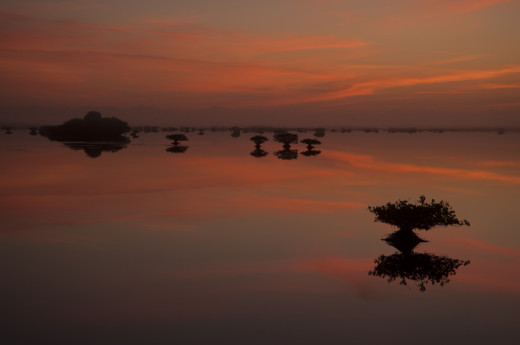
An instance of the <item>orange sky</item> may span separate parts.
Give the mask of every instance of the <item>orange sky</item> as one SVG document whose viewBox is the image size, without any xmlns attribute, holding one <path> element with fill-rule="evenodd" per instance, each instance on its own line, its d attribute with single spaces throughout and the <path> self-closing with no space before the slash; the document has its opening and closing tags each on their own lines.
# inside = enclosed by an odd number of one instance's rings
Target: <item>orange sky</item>
<svg viewBox="0 0 520 345">
<path fill-rule="evenodd" d="M 40 2 L 32 0 L 5 0 L 0 5 L 0 79 L 1 123 L 31 122 L 50 123 L 83 114 L 85 110 L 95 108 L 107 115 L 118 116 L 130 122 L 253 124 L 366 125 L 520 125 L 520 47 L 517 43 L 519 0 L 454 0 L 338 1 L 293 0 L 271 1 L 198 1 L 191 3 L 151 0 L 146 2 L 114 0 Z"/>
</svg>

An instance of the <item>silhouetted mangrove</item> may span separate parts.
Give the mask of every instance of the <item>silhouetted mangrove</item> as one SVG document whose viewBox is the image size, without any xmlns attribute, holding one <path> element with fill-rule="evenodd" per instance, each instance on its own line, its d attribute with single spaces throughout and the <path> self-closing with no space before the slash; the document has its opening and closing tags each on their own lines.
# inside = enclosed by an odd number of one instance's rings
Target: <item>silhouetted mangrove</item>
<svg viewBox="0 0 520 345">
<path fill-rule="evenodd" d="M 306 144 L 307 146 L 305 147 L 309 150 L 312 150 L 314 147 L 314 145 L 318 145 L 322 143 L 318 140 L 310 138 L 308 138 L 300 141 L 300 142 Z"/>
<path fill-rule="evenodd" d="M 186 135 L 179 133 L 175 134 L 171 134 L 166 136 L 166 138 L 173 141 L 172 145 L 178 145 L 180 141 L 186 141 L 190 140 L 186 137 Z"/>
<path fill-rule="evenodd" d="M 289 149 L 292 143 L 297 143 L 298 141 L 298 135 L 293 133 L 291 133 L 284 131 L 276 131 L 274 134 L 274 139 L 276 142 L 283 143 L 283 147 Z"/>
<path fill-rule="evenodd" d="M 267 141 L 268 141 L 268 138 L 262 135 L 256 135 L 252 137 L 249 139 L 255 143 L 255 147 L 259 148 L 261 145 Z"/>
<path fill-rule="evenodd" d="M 63 144 L 70 149 L 77 150 L 83 150 L 88 157 L 95 158 L 101 156 L 102 152 L 111 152 L 113 153 L 121 150 L 126 147 L 126 145 L 129 141 L 127 138 L 127 142 L 67 142 Z"/>
<path fill-rule="evenodd" d="M 38 128 L 36 127 L 31 127 L 29 128 L 30 132 L 29 134 L 34 136 L 38 134 Z"/>
<path fill-rule="evenodd" d="M 5 130 L 5 134 L 13 134 L 11 130 L 13 129 L 10 127 L 4 127 L 3 129 Z"/>
<path fill-rule="evenodd" d="M 268 152 L 258 147 L 259 148 L 255 148 L 255 150 L 250 153 L 250 155 L 255 157 L 256 158 L 261 158 L 266 156 L 267 154 L 268 156 Z"/>
<path fill-rule="evenodd" d="M 399 228 L 405 231 L 411 231 L 415 229 L 427 231 L 436 226 L 446 226 L 455 225 L 457 226 L 470 225 L 466 219 L 459 220 L 448 202 L 443 201 L 437 202 L 433 199 L 428 204 L 424 195 L 421 195 L 416 204 L 409 203 L 407 200 L 399 200 L 394 203 L 390 203 L 380 206 L 369 206 L 368 208 L 371 213 L 375 214 L 375 222 L 382 222 Z"/>
<path fill-rule="evenodd" d="M 62 141 L 125 141 L 123 134 L 131 130 L 127 123 L 118 119 L 113 117 L 109 118 L 103 118 L 99 112 L 94 111 L 90 111 L 81 119 L 75 118 L 67 121 L 61 125 L 55 126 L 48 126 L 40 127 L 40 134 L 51 140 Z"/>
</svg>

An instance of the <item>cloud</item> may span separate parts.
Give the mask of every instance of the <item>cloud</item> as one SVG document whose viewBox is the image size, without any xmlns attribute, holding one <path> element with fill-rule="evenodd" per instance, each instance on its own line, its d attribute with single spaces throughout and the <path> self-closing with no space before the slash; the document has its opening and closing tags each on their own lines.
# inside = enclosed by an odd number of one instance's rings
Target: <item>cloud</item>
<svg viewBox="0 0 520 345">
<path fill-rule="evenodd" d="M 427 8 L 432 9 L 438 9 L 455 11 L 459 12 L 470 12 L 482 9 L 504 3 L 510 2 L 512 0 L 439 0 L 419 0 L 424 3 L 425 3 Z"/>
<path fill-rule="evenodd" d="M 520 176 L 510 176 L 486 171 L 478 170 L 447 168 L 428 166 L 421 166 L 412 164 L 379 162 L 375 160 L 372 156 L 354 155 L 336 151 L 326 151 L 327 157 L 348 163 L 357 168 L 368 170 L 381 171 L 389 173 L 418 173 L 425 174 L 440 175 L 456 179 L 484 180 L 515 184 L 520 184 Z"/>
</svg>

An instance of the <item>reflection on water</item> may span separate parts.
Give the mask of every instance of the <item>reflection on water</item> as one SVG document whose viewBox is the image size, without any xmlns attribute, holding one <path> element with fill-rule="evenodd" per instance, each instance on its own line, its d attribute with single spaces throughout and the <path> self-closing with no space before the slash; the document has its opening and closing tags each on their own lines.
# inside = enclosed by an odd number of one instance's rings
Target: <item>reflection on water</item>
<svg viewBox="0 0 520 345">
<path fill-rule="evenodd" d="M 261 158 L 267 156 L 268 154 L 268 152 L 264 150 L 259 147 L 258 147 L 250 153 L 250 155 L 257 158 Z"/>
<path fill-rule="evenodd" d="M 421 291 L 426 291 L 426 284 L 444 286 L 450 281 L 450 277 L 455 275 L 458 267 L 468 265 L 470 261 L 454 259 L 445 256 L 441 256 L 425 253 L 405 252 L 407 253 L 395 253 L 389 256 L 383 255 L 379 256 L 375 261 L 376 265 L 369 273 L 369 275 L 385 278 L 390 282 L 400 278 L 400 284 L 405 286 L 408 284 L 407 280 L 418 282 L 418 286 Z"/>
<path fill-rule="evenodd" d="M 173 145 L 170 147 L 166 148 L 166 151 L 172 153 L 184 153 L 187 151 L 188 147 L 188 146 L 177 145 Z"/>
<path fill-rule="evenodd" d="M 402 133 L 326 132 L 322 145 L 314 144 L 321 152 L 315 159 L 305 157 L 305 143 L 291 143 L 289 150 L 298 150 L 299 159 L 282 160 L 273 155 L 286 144 L 273 141 L 273 129 L 263 131 L 268 140 L 255 147 L 255 131 L 242 129 L 240 138 L 231 138 L 229 128 L 216 128 L 199 137 L 194 129 L 169 129 L 172 133 L 150 127 L 140 129 L 139 138 L 127 144 L 126 149 L 91 160 L 82 152 L 62 148 L 62 143 L 31 135 L 24 129 L 21 135 L 0 135 L 0 260 L 3 343 L 10 344 L 85 345 L 123 343 L 127 345 L 154 344 L 316 344 L 414 344 L 419 338 L 424 345 L 444 343 L 501 344 L 518 333 L 520 242 L 516 214 L 520 189 L 520 142 L 516 134 Z M 393 202 L 422 192 L 429 198 L 422 201 Z M 166 134 L 183 133 L 191 140 L 174 143 Z M 312 137 L 312 131 L 296 130 L 301 139 Z M 167 149 L 182 151 L 187 142 L 190 149 L 174 157 Z M 456 221 L 446 202 L 439 203 L 443 197 L 457 210 Z M 371 214 L 367 205 L 382 205 Z M 384 241 L 376 240 L 399 228 Z M 463 218 L 471 219 L 472 227 L 466 227 Z M 251 151 L 264 156 L 256 160 Z M 416 235 L 423 233 L 427 243 Z M 397 284 L 403 280 L 409 288 Z"/>
<path fill-rule="evenodd" d="M 321 154 L 321 150 L 319 150 L 307 149 L 307 150 L 300 153 L 302 155 L 309 157 L 313 156 L 317 156 L 317 155 Z"/>
<path fill-rule="evenodd" d="M 274 152 L 274 155 L 278 158 L 282 160 L 290 160 L 297 159 L 298 157 L 298 151 L 295 149 L 290 149 L 290 145 L 289 147 L 285 148 L 282 150 L 281 150 Z"/>
<path fill-rule="evenodd" d="M 92 158 L 96 158 L 101 156 L 102 152 L 111 152 L 113 153 L 121 150 L 127 147 L 127 144 L 131 141 L 127 140 L 116 142 L 68 142 L 62 143 L 67 147 L 73 150 L 83 150 L 87 156 Z"/>
</svg>

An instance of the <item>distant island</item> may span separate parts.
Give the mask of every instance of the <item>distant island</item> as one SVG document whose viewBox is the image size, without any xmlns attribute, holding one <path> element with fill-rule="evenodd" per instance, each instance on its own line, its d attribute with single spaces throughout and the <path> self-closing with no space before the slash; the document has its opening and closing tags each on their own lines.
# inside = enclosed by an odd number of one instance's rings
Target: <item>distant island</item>
<svg viewBox="0 0 520 345">
<path fill-rule="evenodd" d="M 129 132 L 131 129 L 127 123 L 114 117 L 102 117 L 100 112 L 94 111 L 90 111 L 82 119 L 74 118 L 65 122 L 61 125 L 55 126 L 44 126 L 39 128 L 39 133 L 51 140 L 62 141 L 129 141 L 123 134 Z"/>
<path fill-rule="evenodd" d="M 90 111 L 82 119 L 74 118 L 65 122 L 61 125 L 55 126 L 43 126 L 39 128 L 39 133 L 50 140 L 62 142 L 67 147 L 74 150 L 83 150 L 88 157 L 95 158 L 101 156 L 102 152 L 116 152 L 126 147 L 131 140 L 123 135 L 131 130 L 127 123 L 114 117 L 102 117 L 100 112 L 94 111 Z"/>
</svg>

